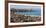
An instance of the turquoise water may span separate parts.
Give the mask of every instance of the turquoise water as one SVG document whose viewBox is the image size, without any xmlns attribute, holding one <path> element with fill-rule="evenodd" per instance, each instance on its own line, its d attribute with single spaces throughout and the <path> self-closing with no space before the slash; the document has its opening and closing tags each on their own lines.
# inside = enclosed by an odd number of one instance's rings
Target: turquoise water
<svg viewBox="0 0 46 28">
<path fill-rule="evenodd" d="M 30 12 L 17 12 L 15 13 L 20 14 L 30 16 L 30 15 L 39 16 L 41 15 L 41 9 L 32 9 L 32 11 Z"/>
</svg>

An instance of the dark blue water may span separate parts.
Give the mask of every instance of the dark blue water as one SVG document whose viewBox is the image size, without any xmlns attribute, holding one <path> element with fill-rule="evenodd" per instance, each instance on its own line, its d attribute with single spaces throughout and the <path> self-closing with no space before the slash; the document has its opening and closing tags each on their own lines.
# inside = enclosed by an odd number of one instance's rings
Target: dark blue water
<svg viewBox="0 0 46 28">
<path fill-rule="evenodd" d="M 32 11 L 30 12 L 17 12 L 15 13 L 20 14 L 30 16 L 30 15 L 39 16 L 41 15 L 41 9 L 32 9 Z"/>
</svg>

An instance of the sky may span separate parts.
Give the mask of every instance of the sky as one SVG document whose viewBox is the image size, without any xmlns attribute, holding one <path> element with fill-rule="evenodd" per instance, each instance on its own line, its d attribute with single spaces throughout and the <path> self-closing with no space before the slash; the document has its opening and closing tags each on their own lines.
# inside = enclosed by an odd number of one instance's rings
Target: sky
<svg viewBox="0 0 46 28">
<path fill-rule="evenodd" d="M 11 5 L 10 8 L 12 8 L 19 9 L 17 8 L 21 9 L 26 8 L 24 9 L 28 8 L 26 9 L 32 9 L 30 8 L 35 9 L 40 9 L 40 6 L 32 6 L 20 5 Z"/>
</svg>

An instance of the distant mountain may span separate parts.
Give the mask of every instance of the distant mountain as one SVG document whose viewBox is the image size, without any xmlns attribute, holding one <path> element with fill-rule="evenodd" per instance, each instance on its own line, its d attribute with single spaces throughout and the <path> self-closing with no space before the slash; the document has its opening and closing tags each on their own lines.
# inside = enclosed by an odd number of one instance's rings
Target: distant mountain
<svg viewBox="0 0 46 28">
<path fill-rule="evenodd" d="M 11 11 L 12 12 L 29 12 L 33 10 L 31 9 L 16 9 L 12 8 Z"/>
</svg>

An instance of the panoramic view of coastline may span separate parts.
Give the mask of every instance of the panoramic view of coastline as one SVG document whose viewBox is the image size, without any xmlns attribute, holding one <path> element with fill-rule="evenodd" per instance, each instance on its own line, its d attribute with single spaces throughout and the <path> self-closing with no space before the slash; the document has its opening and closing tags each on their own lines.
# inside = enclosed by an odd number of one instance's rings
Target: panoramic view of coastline
<svg viewBox="0 0 46 28">
<path fill-rule="evenodd" d="M 41 21 L 41 8 L 38 6 L 32 6 L 20 5 L 11 5 L 10 8 L 10 20 L 12 23 L 23 22 L 37 22 Z"/>
</svg>

